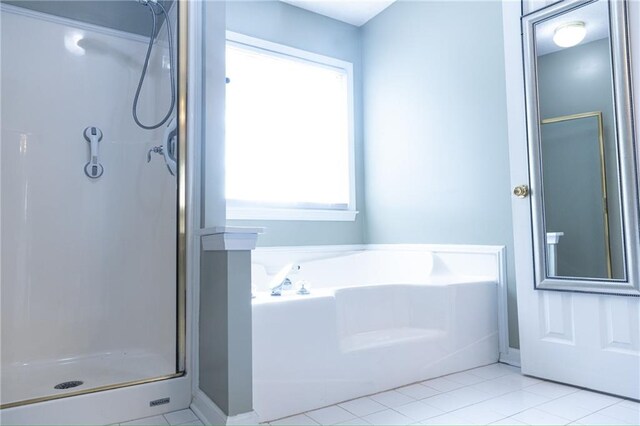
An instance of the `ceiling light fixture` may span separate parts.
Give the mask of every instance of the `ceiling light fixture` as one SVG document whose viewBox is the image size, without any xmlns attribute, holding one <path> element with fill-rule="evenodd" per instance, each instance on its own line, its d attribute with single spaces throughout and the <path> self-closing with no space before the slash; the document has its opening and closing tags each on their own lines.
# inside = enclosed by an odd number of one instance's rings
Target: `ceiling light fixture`
<svg viewBox="0 0 640 426">
<path fill-rule="evenodd" d="M 564 24 L 556 28 L 554 32 L 553 40 L 556 45 L 563 48 L 575 46 L 581 42 L 586 37 L 586 30 L 585 23 L 581 21 L 577 21 Z"/>
</svg>

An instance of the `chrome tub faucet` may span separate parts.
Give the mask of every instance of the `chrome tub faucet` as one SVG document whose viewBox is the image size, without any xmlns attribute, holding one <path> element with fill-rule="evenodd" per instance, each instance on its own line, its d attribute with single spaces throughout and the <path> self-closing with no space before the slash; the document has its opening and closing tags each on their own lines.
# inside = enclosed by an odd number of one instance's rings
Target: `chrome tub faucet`
<svg viewBox="0 0 640 426">
<path fill-rule="evenodd" d="M 291 290 L 293 286 L 293 284 L 289 276 L 296 273 L 301 269 L 300 265 L 294 264 L 288 264 L 277 274 L 272 281 L 270 286 L 271 290 L 271 296 L 282 296 L 282 291 Z"/>
</svg>

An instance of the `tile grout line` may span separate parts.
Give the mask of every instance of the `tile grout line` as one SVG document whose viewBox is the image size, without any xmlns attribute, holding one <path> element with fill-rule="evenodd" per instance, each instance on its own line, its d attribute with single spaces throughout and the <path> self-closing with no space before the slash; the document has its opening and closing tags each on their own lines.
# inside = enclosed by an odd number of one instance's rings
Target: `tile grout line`
<svg viewBox="0 0 640 426">
<path fill-rule="evenodd" d="M 598 410 L 584 416 L 572 422 L 572 423 L 579 422 L 580 420 L 590 416 L 594 414 L 596 414 L 602 411 L 615 405 L 621 404 L 622 403 L 627 400 L 623 398 L 619 401 L 617 401 Z M 609 417 L 613 418 L 614 417 L 604 415 L 607 417 Z"/>
<path fill-rule="evenodd" d="M 503 365 L 513 367 L 506 364 L 498 362 L 461 371 L 416 382 L 394 388 L 379 392 L 355 398 L 324 407 L 312 410 L 311 411 L 314 411 L 333 406 L 337 406 L 344 403 L 362 398 L 374 396 L 385 392 L 396 391 L 401 388 L 414 385 L 422 385 L 439 392 L 439 394 L 433 396 L 443 395 L 464 388 L 469 388 L 474 385 L 498 379 L 510 375 L 518 375 L 514 373 L 508 373 L 492 378 L 487 378 L 473 374 L 473 370 L 479 369 L 493 365 Z M 427 382 L 431 380 L 446 378 L 452 375 L 457 374 L 467 372 L 476 377 L 482 379 L 481 381 L 473 384 L 466 385 L 455 381 L 455 379 L 446 379 L 462 386 L 458 388 L 442 392 L 423 383 Z M 486 399 L 467 405 L 460 407 L 455 410 L 445 411 L 431 405 L 423 401 L 430 398 L 416 399 L 408 395 L 404 395 L 413 399 L 413 402 L 423 402 L 433 408 L 434 408 L 445 412 L 441 415 L 453 412 L 460 409 L 469 407 L 478 403 L 487 401 L 491 399 L 499 397 L 515 391 L 511 391 L 503 394 L 492 396 Z M 394 407 L 385 406 L 387 405 L 380 403 L 378 403 L 386 407 L 384 410 L 377 411 L 373 413 L 367 414 L 368 415 L 377 413 L 388 410 L 391 410 L 401 415 L 405 415 L 397 411 Z M 363 418 L 342 407 L 341 407 L 358 418 L 364 420 Z M 307 411 L 300 414 L 305 414 L 311 412 Z M 294 416 L 299 414 L 294 414 L 294 415 L 285 417 L 285 418 Z M 420 421 L 429 420 L 427 419 L 418 420 Z M 545 380 L 541 381 L 545 383 Z M 522 388 L 518 390 L 524 390 Z M 545 403 L 551 401 L 551 400 L 545 402 Z M 533 384 L 528 386 L 533 386 Z M 506 418 L 511 416 L 507 416 Z"/>
<path fill-rule="evenodd" d="M 573 392 L 537 405 L 531 408 L 538 407 L 552 401 L 562 398 L 562 397 L 571 395 L 581 391 L 591 392 L 599 395 L 610 396 L 615 398 L 619 398 L 620 400 L 599 409 L 577 419 L 572 421 L 567 424 L 573 424 L 584 418 L 588 417 L 615 405 L 623 403 L 624 401 L 628 401 L 630 399 L 597 391 L 582 387 L 579 387 L 562 383 L 553 381 L 544 380 L 545 382 L 557 384 L 577 389 L 577 390 Z M 556 414 L 551 413 L 543 409 L 540 410 L 545 413 L 562 417 Z M 614 417 L 604 415 L 607 417 Z"/>
<path fill-rule="evenodd" d="M 541 382 L 531 384 L 518 389 L 514 390 L 498 395 L 493 396 L 487 399 L 473 403 L 469 405 L 463 406 L 451 411 L 446 411 L 442 414 L 436 416 L 430 417 L 430 418 L 437 417 L 441 415 L 452 413 L 455 414 L 455 412 L 472 406 L 478 404 L 516 392 L 521 391 L 525 391 L 526 393 L 526 388 L 533 386 L 540 383 L 556 383 L 541 379 L 537 379 Z M 492 423 L 506 419 L 515 416 L 528 410 L 533 409 L 545 404 L 556 400 L 561 398 L 578 392 L 584 389 L 562 384 L 564 386 L 572 387 L 578 389 L 573 392 L 553 398 L 551 398 L 545 401 L 535 405 L 533 405 L 510 415 L 508 415 L 493 422 Z M 559 416 L 541 409 L 540 411 L 542 411 L 550 415 L 554 415 L 558 417 L 562 418 L 570 422 L 570 419 L 567 419 L 561 416 Z M 498 379 L 507 375 L 503 375 L 492 379 L 485 379 L 484 382 Z M 470 387 L 474 385 L 466 385 L 458 389 L 461 389 L 464 387 Z M 527 392 L 533 395 L 542 396 L 536 394 L 532 392 Z M 439 409 L 440 408 L 432 406 L 425 402 L 428 405 L 433 408 Z M 429 419 L 429 418 L 420 420 L 419 422 L 425 421 Z M 503 413 L 495 412 L 498 414 L 503 415 Z M 596 413 L 593 412 L 586 416 Z M 455 390 L 450 391 L 448 392 L 453 392 Z M 422 399 L 417 401 L 423 401 Z M 615 403 L 611 405 L 615 405 Z M 607 407 L 601 408 L 603 409 Z M 619 403 L 620 401 L 616 402 Z"/>
<path fill-rule="evenodd" d="M 579 422 L 579 420 L 599 412 L 614 405 L 622 403 L 625 399 L 617 401 L 572 421 L 564 417 L 539 408 L 540 406 L 581 391 L 594 392 L 588 389 L 533 377 L 540 382 L 526 385 L 497 395 L 493 395 L 479 401 L 459 407 L 454 410 L 443 410 L 428 403 L 428 399 L 436 396 L 443 395 L 465 388 L 472 388 L 476 385 L 500 379 L 511 375 L 525 377 L 530 377 L 520 373 L 510 372 L 491 378 L 482 377 L 473 373 L 474 370 L 493 365 L 508 365 L 500 363 L 494 363 L 483 366 L 444 375 L 370 394 L 361 396 L 316 409 L 307 411 L 282 418 L 283 419 L 299 415 L 303 415 L 315 423 L 317 423 L 308 413 L 325 408 L 336 407 L 343 409 L 356 418 L 347 421 L 359 420 L 369 424 L 363 417 L 389 410 L 396 414 L 411 418 L 398 411 L 399 407 L 417 402 L 421 402 L 430 407 L 444 412 L 437 415 L 418 420 L 412 424 L 417 424 L 442 415 L 453 414 L 457 411 L 520 391 L 548 399 L 508 415 L 495 411 L 495 413 L 503 416 L 491 423 L 498 422 L 518 415 L 532 409 L 537 409 L 543 413 L 561 418 L 570 423 Z M 368 398 L 385 407 L 362 416 L 358 415 L 346 408 L 339 406 L 343 404 L 363 398 Z M 526 390 L 528 388 L 542 383 L 559 384 L 566 387 L 574 389 L 572 392 L 554 397 L 550 397 Z M 392 407 L 377 401 L 371 397 L 382 393 L 396 391 L 397 392 L 413 400 L 403 405 Z M 398 389 L 415 385 L 420 385 L 439 392 L 438 394 L 419 399 L 399 391 Z M 447 391 L 441 391 L 428 385 L 428 381 L 444 378 L 461 386 Z M 472 384 L 466 384 L 446 377 L 465 372 L 483 380 Z"/>
<path fill-rule="evenodd" d="M 379 413 L 388 409 L 390 409 L 390 407 L 383 405 L 385 404 L 377 403 L 384 407 L 383 409 L 372 412 L 365 415 L 366 416 L 373 414 Z M 350 411 L 346 408 L 343 407 L 339 407 L 347 411 L 351 414 L 355 416 L 359 419 L 364 417 L 365 416 L 360 416 Z M 343 404 L 345 402 L 342 402 L 334 405 L 339 406 L 339 404 Z M 366 397 L 360 397 L 363 398 L 368 398 L 368 396 L 364 396 Z M 357 398 L 355 399 L 359 399 L 361 398 Z M 349 400 L 352 401 L 354 400 Z M 347 402 L 349 401 L 344 401 Z M 378 401 L 373 401 L 376 402 Z"/>
<path fill-rule="evenodd" d="M 446 394 L 460 389 L 467 388 L 478 384 L 487 382 L 511 375 L 519 375 L 515 373 L 508 373 L 492 378 L 487 378 L 473 374 L 473 370 L 479 369 L 493 365 L 498 365 L 503 364 L 498 362 L 461 371 L 417 382 L 412 383 L 372 394 L 367 395 L 345 401 L 325 407 L 319 408 L 320 409 L 334 406 L 338 406 L 347 402 L 363 398 L 370 398 L 370 397 L 378 394 L 392 391 L 396 391 L 401 388 L 414 385 L 421 385 L 440 392 L 435 396 Z M 446 379 L 462 386 L 458 388 L 442 392 L 435 388 L 433 388 L 424 383 L 432 380 L 444 378 L 457 374 L 466 372 L 482 380 L 476 383 L 467 385 L 459 382 L 456 382 L 455 379 Z M 428 405 L 429 407 L 443 411 L 444 413 L 424 419 L 418 420 L 418 423 L 438 416 L 454 412 L 458 410 L 472 406 L 479 403 L 487 401 L 491 399 L 506 395 L 512 392 L 525 389 L 523 388 L 490 397 L 474 403 L 460 407 L 455 410 L 447 411 L 431 405 L 427 402 L 424 401 L 430 398 L 430 397 L 419 399 L 414 398 L 401 392 L 398 392 L 413 399 L 414 401 L 402 405 L 407 405 L 414 402 L 422 402 Z M 384 409 L 367 414 L 366 416 L 388 410 L 394 411 L 396 413 L 408 417 L 395 409 L 399 407 L 391 407 L 384 405 L 386 404 L 378 403 L 386 407 Z M 356 418 L 364 420 L 364 418 L 359 416 L 345 408 L 339 407 L 356 416 Z M 305 414 L 311 411 L 307 411 L 300 414 Z M 524 387 L 533 386 L 535 383 Z M 540 383 L 541 383 L 546 381 L 542 379 Z M 548 400 L 543 403 L 551 401 L 552 399 Z M 511 417 L 510 415 L 503 418 Z"/>
<path fill-rule="evenodd" d="M 536 408 L 547 403 L 554 401 L 570 394 L 578 392 L 579 391 L 574 391 L 574 392 L 562 396 L 556 397 L 524 409 L 504 418 L 510 418 L 517 415 L 522 413 L 528 410 Z M 539 383 L 554 383 L 541 379 L 539 380 L 543 380 Z M 550 415 L 554 415 L 556 414 L 550 413 L 544 410 L 540 410 Z M 538 395 L 537 394 L 530 392 L 528 392 L 534 395 Z M 555 415 L 557 416 L 558 417 L 564 418 L 564 417 Z M 534 385 L 530 385 L 526 387 L 529 387 Z M 524 391 L 524 388 L 520 390 Z M 569 421 L 571 420 L 567 419 L 565 420 Z M 505 419 L 500 419 L 503 420 Z"/>
<path fill-rule="evenodd" d="M 476 384 L 494 380 L 511 374 L 513 373 L 507 373 L 501 376 L 496 377 L 492 379 L 488 379 L 471 373 L 472 370 L 500 364 L 502 364 L 498 362 L 489 364 L 449 374 L 411 383 L 371 394 L 361 396 L 326 406 L 285 417 L 269 421 L 270 422 L 275 421 L 294 416 L 307 413 L 342 404 L 362 398 L 371 398 L 372 396 L 387 392 L 395 391 L 410 398 L 415 402 L 422 401 L 429 398 L 417 399 L 398 391 L 398 389 L 414 385 L 420 385 L 439 392 L 436 396 L 452 392 L 456 390 L 472 386 L 474 385 L 466 385 L 451 379 L 447 379 L 462 386 L 458 388 L 447 391 L 440 391 L 423 383 L 427 382 L 431 380 L 440 379 L 456 374 L 467 372 L 483 380 L 474 384 Z M 385 407 L 384 409 L 367 414 L 368 415 L 377 413 L 388 410 L 391 410 L 403 415 L 396 410 L 394 408 L 378 402 Z M 359 418 L 363 418 L 345 408 L 340 407 Z M 434 407 L 425 402 L 430 407 L 438 409 L 437 407 Z"/>
</svg>

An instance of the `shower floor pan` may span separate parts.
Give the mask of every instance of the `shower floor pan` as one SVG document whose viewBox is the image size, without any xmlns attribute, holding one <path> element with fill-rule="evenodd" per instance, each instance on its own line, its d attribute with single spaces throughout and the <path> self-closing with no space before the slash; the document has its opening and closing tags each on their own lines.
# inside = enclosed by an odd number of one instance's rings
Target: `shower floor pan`
<svg viewBox="0 0 640 426">
<path fill-rule="evenodd" d="M 53 396 L 57 396 L 113 385 L 165 376 L 175 373 L 175 364 L 158 355 L 140 352 L 121 352 L 119 353 L 106 353 L 54 361 L 42 361 L 25 364 L 15 364 L 3 366 L 0 385 L 1 405 Z"/>
</svg>

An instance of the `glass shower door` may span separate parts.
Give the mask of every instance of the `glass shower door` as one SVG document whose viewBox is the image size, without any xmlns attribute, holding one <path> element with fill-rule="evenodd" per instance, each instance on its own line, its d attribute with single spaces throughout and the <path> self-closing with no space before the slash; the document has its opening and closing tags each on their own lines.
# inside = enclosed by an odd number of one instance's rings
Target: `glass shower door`
<svg viewBox="0 0 640 426">
<path fill-rule="evenodd" d="M 0 156 L 1 216 L 1 407 L 6 407 L 178 375 L 178 293 L 177 276 L 178 188 L 176 178 L 169 171 L 171 156 L 165 154 L 177 142 L 169 125 L 176 109 L 161 126 L 151 130 L 140 128 L 132 118 L 132 105 L 148 49 L 153 16 L 157 19 L 156 37 L 138 104 L 138 115 L 142 123 L 157 123 L 173 105 L 171 81 L 176 59 L 170 53 L 166 25 L 171 25 L 176 38 L 177 7 L 170 1 L 162 2 L 170 18 L 166 19 L 159 9 L 150 14 L 149 6 L 132 1 L 105 1 L 75 2 L 51 0 L 1 2 L 1 147 Z"/>
</svg>

